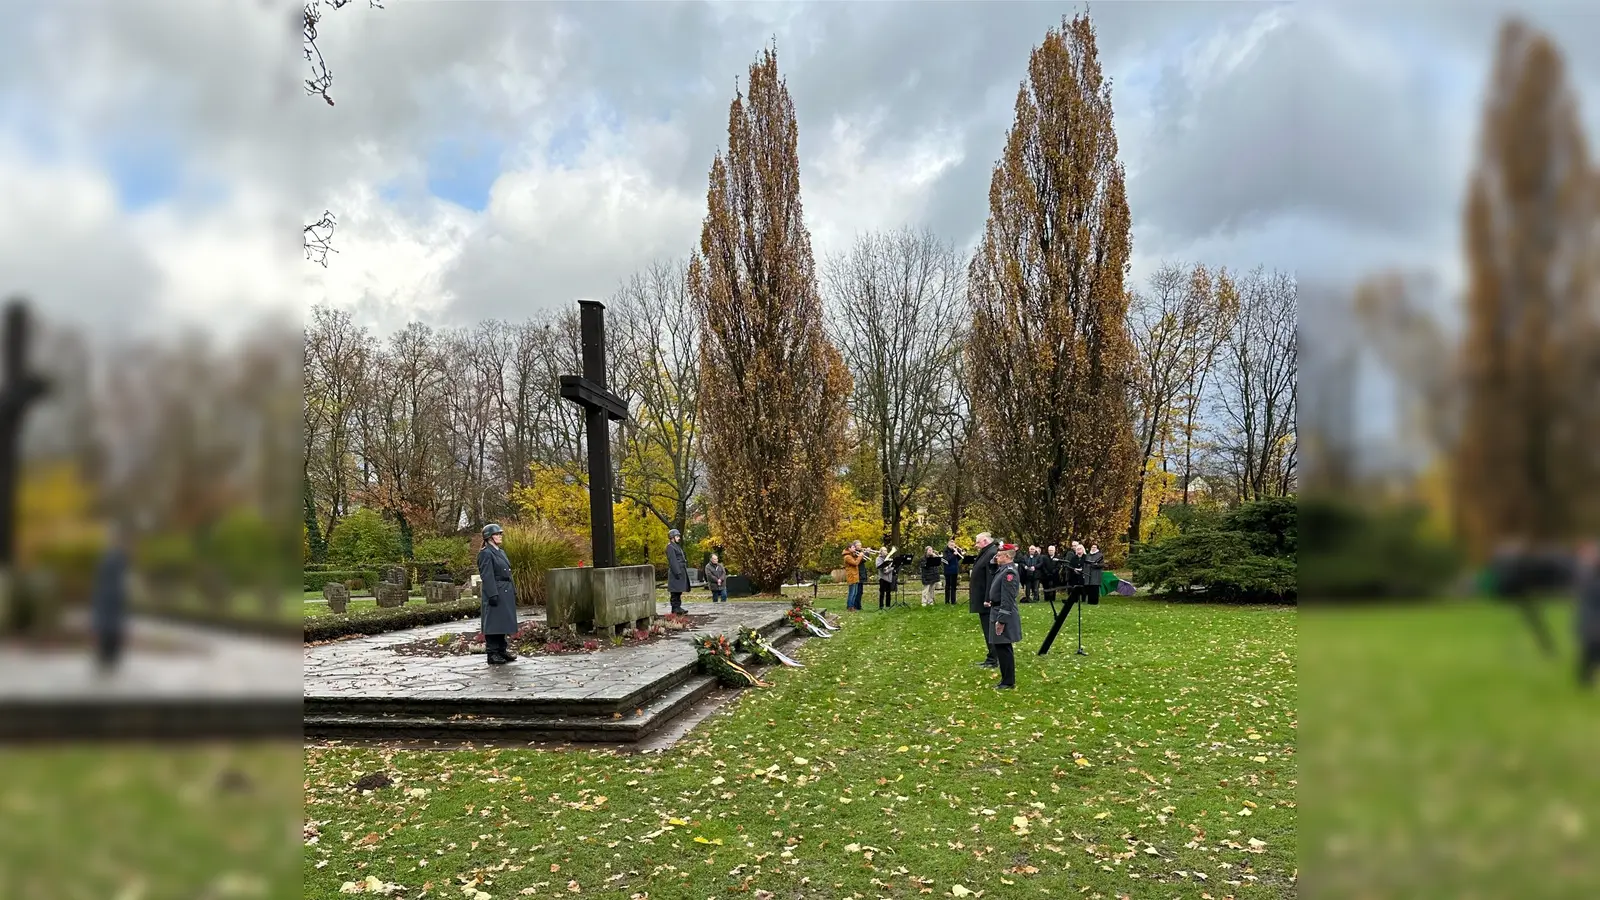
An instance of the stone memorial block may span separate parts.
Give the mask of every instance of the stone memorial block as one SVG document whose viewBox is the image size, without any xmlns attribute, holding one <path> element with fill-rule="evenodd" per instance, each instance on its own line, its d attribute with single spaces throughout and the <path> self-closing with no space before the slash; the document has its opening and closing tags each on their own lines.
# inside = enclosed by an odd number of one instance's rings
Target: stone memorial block
<svg viewBox="0 0 1600 900">
<path fill-rule="evenodd" d="M 408 590 L 404 584 L 381 581 L 375 587 L 374 592 L 378 606 L 382 608 L 398 608 L 404 605 L 408 597 Z"/>
<path fill-rule="evenodd" d="M 588 630 L 631 628 L 648 628 L 656 616 L 653 566 L 645 565 L 607 568 L 582 567 L 550 569 L 546 575 L 546 616 L 549 627 L 572 625 Z"/>
<path fill-rule="evenodd" d="M 451 582 L 431 581 L 423 584 L 423 592 L 427 603 L 433 604 L 454 602 L 460 598 L 460 588 Z"/>
<path fill-rule="evenodd" d="M 741 575 L 729 575 L 726 580 L 727 593 L 729 598 L 738 598 L 752 596 L 754 592 L 748 577 Z"/>
<path fill-rule="evenodd" d="M 351 594 L 349 589 L 344 583 L 330 582 L 323 586 L 323 596 L 327 601 L 330 611 L 339 614 L 346 613 Z"/>
</svg>

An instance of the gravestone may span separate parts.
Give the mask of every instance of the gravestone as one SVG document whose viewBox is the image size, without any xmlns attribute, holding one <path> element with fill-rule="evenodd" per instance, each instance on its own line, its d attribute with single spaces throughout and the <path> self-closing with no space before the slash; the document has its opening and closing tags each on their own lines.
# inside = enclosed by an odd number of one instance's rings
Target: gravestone
<svg viewBox="0 0 1600 900">
<path fill-rule="evenodd" d="M 433 604 L 454 602 L 460 599 L 460 588 L 453 583 L 444 581 L 430 581 L 423 584 L 423 592 L 427 603 Z"/>
<path fill-rule="evenodd" d="M 729 575 L 726 580 L 727 593 L 729 598 L 751 597 L 754 592 L 748 577 L 741 575 Z"/>
<path fill-rule="evenodd" d="M 330 582 L 324 585 L 323 594 L 331 611 L 338 614 L 346 613 L 351 594 L 349 589 L 344 583 Z"/>
<path fill-rule="evenodd" d="M 408 598 L 409 593 L 405 585 L 386 581 L 381 581 L 375 586 L 374 593 L 377 605 L 382 608 L 398 608 L 404 605 Z"/>
<path fill-rule="evenodd" d="M 628 404 L 607 388 L 603 303 L 586 300 L 580 302 L 582 376 L 560 376 L 560 396 L 585 408 L 590 493 L 592 566 L 553 569 L 546 573 L 546 618 L 550 627 L 572 624 L 595 628 L 648 627 L 655 615 L 654 566 L 617 567 L 616 562 L 609 422 L 628 420 Z"/>
<path fill-rule="evenodd" d="M 401 586 L 404 590 L 409 591 L 410 585 L 408 568 L 403 565 L 387 565 L 380 570 L 380 581 Z"/>
</svg>

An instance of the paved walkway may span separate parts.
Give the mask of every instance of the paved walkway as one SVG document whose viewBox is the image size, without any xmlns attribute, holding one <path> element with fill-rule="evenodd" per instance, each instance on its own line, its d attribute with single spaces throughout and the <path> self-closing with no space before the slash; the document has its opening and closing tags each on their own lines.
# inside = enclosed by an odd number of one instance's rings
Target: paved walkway
<svg viewBox="0 0 1600 900">
<path fill-rule="evenodd" d="M 129 624 L 130 647 L 114 672 L 101 674 L 90 651 L 79 649 L 32 650 L 15 644 L 0 646 L 0 704 L 54 702 L 65 704 L 124 700 L 153 701 L 277 700 L 298 697 L 302 689 L 301 653 L 299 643 L 134 618 Z"/>
<path fill-rule="evenodd" d="M 304 649 L 304 690 L 306 699 L 402 698 L 424 700 L 621 700 L 694 662 L 693 636 L 704 633 L 730 633 L 740 626 L 762 628 L 783 618 L 791 606 L 787 602 L 736 601 L 728 603 L 684 603 L 689 615 L 714 617 L 708 624 L 641 646 L 605 649 L 600 652 L 524 657 L 509 665 L 488 667 L 482 655 L 432 657 L 396 654 L 391 647 L 445 633 L 457 633 L 477 628 L 469 619 L 310 647 Z M 543 610 L 524 612 L 521 622 L 543 621 Z"/>
</svg>

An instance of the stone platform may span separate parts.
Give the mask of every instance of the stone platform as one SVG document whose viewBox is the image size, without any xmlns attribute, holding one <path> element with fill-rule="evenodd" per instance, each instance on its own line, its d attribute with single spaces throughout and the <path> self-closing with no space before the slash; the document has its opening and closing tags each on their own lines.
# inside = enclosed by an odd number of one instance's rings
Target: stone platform
<svg viewBox="0 0 1600 900">
<path fill-rule="evenodd" d="M 434 657 L 395 654 L 393 646 L 475 627 L 471 621 L 447 623 L 305 648 L 305 735 L 309 738 L 354 740 L 473 739 L 631 743 L 647 738 L 717 688 L 713 678 L 698 673 L 693 637 L 706 633 L 730 633 L 742 626 L 754 627 L 779 644 L 798 635 L 784 620 L 791 604 L 784 602 L 685 603 L 689 615 L 713 617 L 707 624 L 642 646 L 606 649 L 595 653 L 525 656 L 506 666 L 488 666 L 481 655 Z M 523 620 L 536 621 L 542 617 L 528 612 Z"/>
<path fill-rule="evenodd" d="M 194 739 L 298 736 L 303 716 L 300 643 L 134 618 L 129 624 L 128 648 L 116 670 L 100 673 L 87 649 L 32 649 L 23 641 L 0 646 L 0 742 L 94 739 Z"/>
</svg>

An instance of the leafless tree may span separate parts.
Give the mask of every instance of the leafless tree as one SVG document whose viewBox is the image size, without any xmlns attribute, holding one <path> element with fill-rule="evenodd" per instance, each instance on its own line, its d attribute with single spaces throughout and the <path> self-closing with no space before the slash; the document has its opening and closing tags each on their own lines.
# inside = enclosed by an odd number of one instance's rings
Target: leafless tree
<svg viewBox="0 0 1600 900">
<path fill-rule="evenodd" d="M 700 386 L 699 323 L 687 285 L 687 260 L 657 263 L 625 284 L 614 297 L 610 321 L 616 325 L 616 390 L 629 398 L 632 420 L 619 430 L 618 440 L 624 496 L 643 507 L 669 528 L 686 530 L 691 508 L 703 485 L 704 471 L 698 455 L 699 393 Z"/>
<path fill-rule="evenodd" d="M 1297 389 L 1297 288 L 1294 274 L 1257 268 L 1240 282 L 1240 310 L 1222 350 L 1220 364 L 1220 418 L 1217 444 L 1221 460 L 1241 500 L 1250 500 L 1290 493 L 1295 485 L 1297 455 L 1295 424 Z"/>
<path fill-rule="evenodd" d="M 867 438 L 874 443 L 879 470 L 881 512 L 892 546 L 901 543 L 905 512 L 934 472 L 939 436 L 952 416 L 955 401 L 952 371 L 959 346 L 950 336 L 961 315 L 965 284 L 964 263 L 952 248 L 928 232 L 907 229 L 888 234 L 862 234 L 849 252 L 826 260 L 822 278 L 832 336 L 853 376 L 850 413 Z"/>
</svg>

